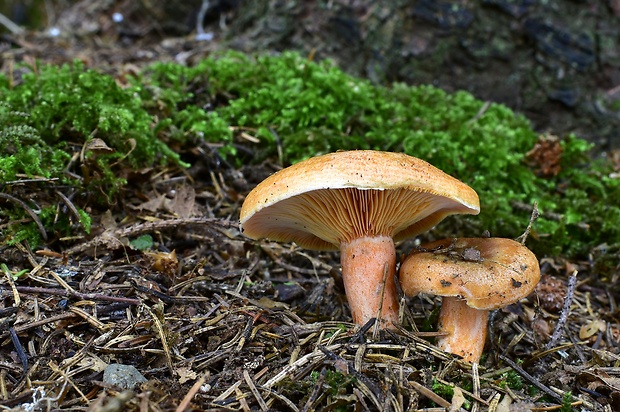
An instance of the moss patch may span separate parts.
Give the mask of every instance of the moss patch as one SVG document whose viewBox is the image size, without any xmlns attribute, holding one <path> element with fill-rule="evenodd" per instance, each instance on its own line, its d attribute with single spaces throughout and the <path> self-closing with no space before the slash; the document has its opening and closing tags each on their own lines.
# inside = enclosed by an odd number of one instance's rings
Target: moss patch
<svg viewBox="0 0 620 412">
<path fill-rule="evenodd" d="M 539 139 L 528 120 L 502 105 L 482 102 L 466 92 L 450 94 L 430 86 L 411 87 L 400 83 L 384 87 L 347 75 L 328 62 L 314 63 L 294 53 L 252 58 L 234 52 L 216 58 L 207 59 L 191 69 L 173 64 L 158 64 L 146 71 L 144 81 L 169 95 L 184 96 L 184 107 L 200 100 L 195 85 L 201 84 L 203 95 L 219 103 L 195 118 L 193 125 L 211 141 L 231 141 L 230 128 L 250 130 L 264 143 L 255 149 L 255 161 L 275 155 L 277 145 L 281 146 L 285 163 L 293 163 L 315 155 L 342 149 L 370 149 L 400 151 L 422 158 L 471 185 L 481 196 L 482 212 L 479 217 L 469 219 L 481 232 L 488 229 L 495 236 L 516 237 L 527 224 L 532 203 L 537 201 L 543 216 L 535 224 L 531 244 L 539 253 L 558 254 L 585 254 L 593 247 L 620 235 L 619 180 L 610 176 L 610 165 L 591 161 L 588 156 L 589 143 L 570 135 L 560 142 L 563 151 L 558 174 L 547 177 L 539 176 L 525 157 Z"/>
<path fill-rule="evenodd" d="M 238 164 L 257 162 L 281 152 L 286 165 L 315 155 L 342 149 L 369 149 L 401 151 L 426 160 L 472 186 L 480 194 L 482 209 L 480 216 L 467 218 L 471 225 L 466 235 L 475 236 L 488 229 L 495 236 L 515 237 L 526 227 L 532 203 L 537 200 L 542 216 L 535 224 L 530 246 L 540 253 L 584 255 L 595 247 L 620 235 L 620 189 L 609 164 L 593 162 L 588 156 L 589 144 L 574 136 L 568 136 L 560 142 L 562 149 L 557 174 L 542 176 L 526 157 L 539 139 L 527 119 L 498 104 L 487 104 L 464 92 L 450 94 L 430 86 L 413 87 L 402 84 L 378 86 L 346 74 L 327 61 L 315 63 L 294 53 L 254 58 L 232 52 L 209 58 L 190 68 L 173 63 L 154 64 L 121 86 L 111 77 L 84 69 L 80 63 L 59 67 L 47 66 L 30 68 L 17 80 L 0 77 L 0 116 L 1 178 L 4 183 L 22 175 L 55 177 L 93 195 L 87 201 L 113 202 L 114 193 L 124 186 L 128 169 L 167 164 L 183 165 L 178 154 L 199 141 L 217 143 L 221 155 Z M 242 152 L 236 136 L 247 132 L 261 142 Z M 102 153 L 86 144 L 98 138 L 111 150 Z M 104 199 L 92 200 L 95 193 L 105 193 Z"/>
<path fill-rule="evenodd" d="M 79 229 L 73 227 L 67 215 L 59 214 L 53 203 L 58 202 L 37 193 L 39 204 L 27 202 L 26 207 L 40 208 L 39 216 L 45 228 L 59 236 L 66 236 L 90 230 L 90 219 L 84 208 L 115 203 L 117 192 L 125 185 L 127 172 L 155 164 L 174 164 L 183 166 L 179 156 L 155 135 L 156 119 L 146 111 L 134 88 L 121 88 L 111 76 L 85 69 L 79 61 L 71 65 L 55 66 L 20 67 L 19 75 L 14 78 L 0 77 L 0 177 L 3 193 L 20 198 L 28 198 L 32 195 L 19 183 L 24 179 L 33 179 L 58 184 L 58 190 L 80 195 L 75 204 Z M 34 224 L 12 224 L 6 232 L 5 241 L 12 242 L 27 240 L 35 244 L 41 242 L 40 233 Z M 24 208 L 6 206 L 0 212 L 18 223 L 25 214 Z"/>
</svg>

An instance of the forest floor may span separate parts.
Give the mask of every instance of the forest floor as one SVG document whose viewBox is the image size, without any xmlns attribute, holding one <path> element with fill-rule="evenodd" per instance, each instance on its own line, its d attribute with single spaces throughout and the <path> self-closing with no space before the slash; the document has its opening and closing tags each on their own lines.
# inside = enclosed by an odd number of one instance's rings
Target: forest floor
<svg viewBox="0 0 620 412">
<path fill-rule="evenodd" d="M 16 281 L 6 269 L 1 282 L 3 305 L 0 311 L 0 406 L 11 410 L 168 411 L 199 410 L 366 410 L 397 411 L 432 410 L 513 411 L 620 410 L 620 323 L 618 319 L 618 269 L 602 278 L 592 260 L 572 260 L 562 256 L 540 259 L 543 280 L 532 296 L 492 314 L 487 348 L 480 365 L 472 365 L 433 347 L 433 320 L 442 301 L 429 297 L 403 300 L 402 327 L 388 331 L 351 324 L 340 273 L 338 253 L 305 251 L 294 245 L 252 241 L 241 234 L 238 226 L 239 210 L 246 194 L 262 179 L 280 168 L 277 160 L 236 168 L 217 156 L 211 147 L 197 147 L 194 165 L 185 172 L 163 170 L 147 183 L 158 190 L 160 197 L 149 197 L 141 187 L 127 187 L 118 203 L 135 209 L 131 218 L 112 215 L 87 238 L 72 241 L 70 248 L 57 244 L 35 251 L 22 244 L 1 248 L 1 262 L 30 271 L 27 278 Z M 8 75 L 17 63 L 44 62 L 58 64 L 78 59 L 121 80 L 150 62 L 174 60 L 190 64 L 218 48 L 217 42 L 199 42 L 187 37 L 142 44 L 96 44 L 77 38 L 51 38 L 43 32 L 4 37 L 2 72 Z M 103 377 L 109 364 L 133 365 L 138 369 L 138 384 L 130 390 Z M 160 250 L 148 254 L 128 247 L 128 238 L 151 233 Z M 398 246 L 398 254 L 405 254 L 414 246 L 412 240 Z M 245 150 L 253 152 L 251 141 Z"/>
</svg>

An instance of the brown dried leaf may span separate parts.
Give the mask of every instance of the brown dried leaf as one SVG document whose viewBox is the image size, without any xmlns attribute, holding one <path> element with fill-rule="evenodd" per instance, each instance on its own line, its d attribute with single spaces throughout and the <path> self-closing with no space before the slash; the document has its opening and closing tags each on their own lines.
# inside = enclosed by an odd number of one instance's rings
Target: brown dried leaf
<svg viewBox="0 0 620 412">
<path fill-rule="evenodd" d="M 528 163 L 540 177 L 552 177 L 557 175 L 561 170 L 561 159 L 563 151 L 560 140 L 557 136 L 548 134 L 539 136 L 538 142 L 534 146 L 526 155 Z"/>
<path fill-rule="evenodd" d="M 278 308 L 287 309 L 290 307 L 286 304 L 281 302 L 274 301 L 270 299 L 267 297 L 263 296 L 257 301 L 261 307 L 263 307 L 269 309 L 273 309 Z"/>
<path fill-rule="evenodd" d="M 112 214 L 111 210 L 108 209 L 102 214 L 100 219 L 100 223 L 105 230 L 113 230 L 117 228 L 117 224 Z"/>
<path fill-rule="evenodd" d="M 145 255 L 149 257 L 152 261 L 152 267 L 153 269 L 170 277 L 173 277 L 177 273 L 179 266 L 179 262 L 176 253 L 175 249 L 171 253 L 161 252 L 145 252 Z"/>
<path fill-rule="evenodd" d="M 595 370 L 584 371 L 578 374 L 578 379 L 580 386 L 588 389 L 588 390 L 596 392 L 602 395 L 601 400 L 605 397 L 607 402 L 614 405 L 620 404 L 620 378 L 608 375 L 605 371 L 594 369 Z M 614 408 L 613 410 L 618 410 Z"/>
<path fill-rule="evenodd" d="M 192 216 L 194 210 L 196 194 L 194 188 L 188 185 L 183 185 L 185 186 L 181 186 L 176 190 L 174 198 L 170 201 L 166 203 L 166 208 L 171 212 L 181 218 L 187 218 Z"/>
<path fill-rule="evenodd" d="M 97 154 L 103 154 L 112 153 L 116 151 L 107 145 L 105 141 L 99 138 L 93 138 L 85 143 L 84 148 L 84 152 L 91 152 Z"/>
<path fill-rule="evenodd" d="M 450 407 L 449 408 L 449 412 L 454 412 L 459 411 L 461 407 L 464 403 L 466 399 L 465 398 L 461 389 L 457 387 L 454 387 L 453 391 L 453 395 Z"/>
<path fill-rule="evenodd" d="M 140 210 L 145 210 L 151 212 L 155 212 L 164 208 L 165 206 L 166 199 L 165 195 L 161 194 L 156 197 L 149 200 L 135 207 L 135 209 Z"/>
<path fill-rule="evenodd" d="M 198 376 L 196 372 L 192 370 L 192 368 L 187 366 L 183 366 L 183 367 L 176 368 L 176 371 L 179 377 L 178 379 L 180 384 L 183 384 L 189 381 L 195 380 Z"/>
</svg>

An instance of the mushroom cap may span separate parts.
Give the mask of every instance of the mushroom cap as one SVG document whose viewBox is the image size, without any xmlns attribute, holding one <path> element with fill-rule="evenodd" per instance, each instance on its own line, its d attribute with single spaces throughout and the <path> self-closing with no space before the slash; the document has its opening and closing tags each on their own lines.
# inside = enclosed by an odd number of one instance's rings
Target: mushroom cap
<svg viewBox="0 0 620 412">
<path fill-rule="evenodd" d="M 437 296 L 462 297 L 470 307 L 481 310 L 492 310 L 514 303 L 532 292 L 540 279 L 540 270 L 537 258 L 528 248 L 513 240 L 501 238 L 460 238 L 456 239 L 445 239 L 429 243 L 414 251 L 404 260 L 400 270 L 400 284 L 406 296 L 414 296 L 420 293 L 432 294 Z"/>
<path fill-rule="evenodd" d="M 246 236 L 253 238 L 266 238 L 284 242 L 293 241 L 307 249 L 328 250 L 337 249 L 342 242 L 365 236 L 391 236 L 397 241 L 419 234 L 431 228 L 448 215 L 460 213 L 479 214 L 479 200 L 475 191 L 465 184 L 422 160 L 405 154 L 366 150 L 353 151 L 342 151 L 311 158 L 279 171 L 268 177 L 248 194 L 241 209 L 240 222 Z"/>
</svg>

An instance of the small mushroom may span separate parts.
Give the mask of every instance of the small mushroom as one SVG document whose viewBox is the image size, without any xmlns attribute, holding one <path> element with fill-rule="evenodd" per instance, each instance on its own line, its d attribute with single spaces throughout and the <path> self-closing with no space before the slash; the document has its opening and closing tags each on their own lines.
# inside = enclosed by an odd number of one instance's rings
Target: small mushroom
<svg viewBox="0 0 620 412">
<path fill-rule="evenodd" d="M 459 238 L 441 240 L 426 244 L 414 251 L 404 260 L 400 270 L 400 282 L 403 292 L 408 296 L 415 296 L 421 293 L 431 294 L 443 297 L 439 320 L 439 331 L 447 334 L 436 342 L 440 349 L 459 355 L 469 362 L 478 362 L 483 351 L 487 332 L 488 312 L 514 303 L 532 292 L 541 278 L 538 260 L 528 248 L 513 240 L 501 238 Z"/>
<path fill-rule="evenodd" d="M 360 150 L 356 151 L 343 151 L 314 157 L 277 172 L 266 179 L 247 195 L 241 210 L 240 223 L 245 235 L 255 239 L 265 238 L 283 242 L 295 241 L 301 247 L 318 250 L 340 250 L 344 286 L 354 322 L 361 325 L 376 317 L 380 319 L 382 327 L 391 327 L 398 319 L 398 296 L 394 277 L 396 257 L 394 242 L 416 235 L 429 229 L 449 215 L 458 213 L 477 214 L 479 210 L 479 198 L 473 189 L 422 160 L 399 153 Z"/>
</svg>

